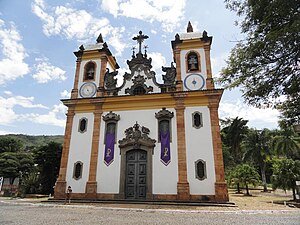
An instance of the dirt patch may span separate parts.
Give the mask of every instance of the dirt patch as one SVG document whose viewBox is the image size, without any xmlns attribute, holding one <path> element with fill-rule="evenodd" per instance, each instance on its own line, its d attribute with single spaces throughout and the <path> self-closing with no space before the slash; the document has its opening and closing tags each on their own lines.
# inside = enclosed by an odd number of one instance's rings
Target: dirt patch
<svg viewBox="0 0 300 225">
<path fill-rule="evenodd" d="M 236 195 L 235 190 L 229 190 L 230 201 L 235 203 L 238 207 L 239 209 L 248 210 L 283 210 L 292 209 L 293 207 L 291 204 L 289 207 L 289 202 L 292 198 L 292 193 L 288 191 L 288 192 L 285 193 L 284 191 L 280 190 L 266 192 L 262 192 L 262 190 L 250 190 L 250 194 L 253 196 L 246 196 L 243 194 L 237 194 Z M 283 204 L 278 204 L 276 203 L 280 202 Z M 286 202 L 286 205 L 283 203 Z"/>
</svg>

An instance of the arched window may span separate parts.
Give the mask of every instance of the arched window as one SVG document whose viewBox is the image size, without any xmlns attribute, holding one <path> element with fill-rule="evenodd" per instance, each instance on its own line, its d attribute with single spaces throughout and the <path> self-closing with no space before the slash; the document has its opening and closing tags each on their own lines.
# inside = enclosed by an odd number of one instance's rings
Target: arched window
<svg viewBox="0 0 300 225">
<path fill-rule="evenodd" d="M 80 179 L 82 176 L 83 163 L 79 161 L 74 164 L 73 174 L 73 178 L 76 180 Z"/>
<path fill-rule="evenodd" d="M 196 161 L 195 164 L 195 168 L 196 178 L 200 180 L 203 180 L 207 178 L 206 167 L 206 162 L 200 159 Z"/>
<path fill-rule="evenodd" d="M 113 162 L 114 158 L 114 151 L 116 140 L 117 128 L 117 124 L 120 119 L 120 115 L 118 115 L 116 114 L 111 111 L 104 116 L 103 115 L 103 119 L 105 122 L 105 137 L 104 142 L 105 146 L 104 153 L 104 163 L 108 166 Z"/>
<path fill-rule="evenodd" d="M 84 80 L 94 80 L 95 77 L 96 65 L 94 62 L 91 61 L 89 62 L 85 65 Z"/>
<path fill-rule="evenodd" d="M 88 122 L 87 118 L 81 118 L 79 121 L 79 126 L 78 131 L 81 133 L 83 133 L 87 131 L 87 122 Z"/>
<path fill-rule="evenodd" d="M 201 113 L 197 111 L 193 113 L 192 116 L 192 122 L 194 123 L 191 125 L 197 129 L 201 128 L 202 126 L 203 128 L 203 124 L 202 113 Z"/>
<path fill-rule="evenodd" d="M 109 122 L 108 124 L 107 122 L 106 130 L 106 134 L 115 134 L 116 128 L 116 122 Z"/>
<path fill-rule="evenodd" d="M 114 137 L 114 142 L 115 144 L 116 136 L 117 124 L 120 119 L 120 115 L 118 115 L 114 113 L 112 111 L 103 116 L 103 120 L 105 121 L 105 136 L 104 143 L 106 143 L 106 138 L 107 140 L 108 135 L 113 135 Z"/>
<path fill-rule="evenodd" d="M 165 134 L 168 133 L 170 134 L 170 142 L 172 142 L 172 137 L 171 132 L 172 134 L 171 127 L 171 120 L 174 116 L 174 113 L 167 110 L 165 109 L 167 108 L 161 108 L 163 109 L 158 112 L 159 113 L 155 113 L 155 117 L 157 118 L 158 122 L 158 142 L 160 142 L 162 132 L 163 133 Z"/>
<path fill-rule="evenodd" d="M 189 53 L 188 54 L 186 59 L 187 61 L 187 72 L 200 71 L 200 59 L 199 55 L 195 52 L 191 52 Z"/>
</svg>

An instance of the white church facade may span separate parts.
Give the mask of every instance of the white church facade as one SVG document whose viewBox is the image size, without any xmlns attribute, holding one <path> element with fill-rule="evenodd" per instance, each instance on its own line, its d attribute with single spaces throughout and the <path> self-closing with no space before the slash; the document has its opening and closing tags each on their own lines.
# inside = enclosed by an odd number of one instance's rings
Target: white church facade
<svg viewBox="0 0 300 225">
<path fill-rule="evenodd" d="M 72 186 L 72 198 L 85 199 L 111 199 L 189 201 L 228 201 L 228 194 L 225 182 L 218 113 L 218 108 L 223 90 L 214 88 L 210 59 L 210 50 L 212 39 L 206 32 L 200 33 L 194 32 L 190 22 L 186 33 L 177 34 L 172 42 L 174 62 L 170 67 L 162 67 L 163 83 L 157 83 L 155 72 L 151 70 L 151 58 L 148 58 L 146 50 L 142 53 L 142 43 L 149 37 L 141 32 L 132 39 L 138 42 L 138 48 L 127 62 L 130 72 L 123 75 L 123 84 L 118 87 L 116 77 L 119 66 L 100 34 L 95 45 L 80 46 L 79 51 L 73 53 L 77 58 L 74 85 L 70 99 L 61 100 L 68 108 L 66 127 L 59 177 L 56 183 L 54 198 L 59 199 L 64 198 L 68 186 Z"/>
</svg>

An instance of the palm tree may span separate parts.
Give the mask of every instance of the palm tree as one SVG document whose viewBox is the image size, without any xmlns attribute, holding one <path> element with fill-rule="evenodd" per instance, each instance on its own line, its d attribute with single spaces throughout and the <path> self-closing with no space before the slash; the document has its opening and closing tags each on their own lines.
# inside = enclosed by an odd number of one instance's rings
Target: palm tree
<svg viewBox="0 0 300 225">
<path fill-rule="evenodd" d="M 245 153 L 243 159 L 245 161 L 249 159 L 251 159 L 259 166 L 261 174 L 262 181 L 264 188 L 264 192 L 268 192 L 267 188 L 266 173 L 267 160 L 271 155 L 271 150 L 272 138 L 270 134 L 270 130 L 266 129 L 264 129 L 261 131 L 254 129 L 250 129 L 246 139 L 245 140 L 243 144 L 243 145 L 245 149 Z"/>
<path fill-rule="evenodd" d="M 281 131 L 280 129 L 279 135 L 277 135 L 274 139 L 274 144 L 275 152 L 277 155 L 278 156 L 286 156 L 287 158 L 291 158 L 295 160 L 300 159 L 300 154 L 299 150 L 300 150 L 299 144 L 296 140 L 292 128 L 283 123 L 280 123 Z"/>
<path fill-rule="evenodd" d="M 225 148 L 229 153 L 231 157 L 224 157 L 225 159 L 229 158 L 232 160 L 227 160 L 229 163 L 229 161 L 233 161 L 233 166 L 240 164 L 242 161 L 242 156 L 243 154 L 241 150 L 241 144 L 246 135 L 248 128 L 246 125 L 249 121 L 237 117 L 233 119 L 228 119 L 221 121 L 221 124 L 223 124 L 224 128 L 222 128 L 221 133 L 222 142 Z M 237 193 L 241 193 L 240 188 L 239 182 L 236 182 L 237 188 Z"/>
<path fill-rule="evenodd" d="M 222 140 L 225 145 L 229 147 L 229 150 L 234 159 L 235 164 L 240 164 L 242 161 L 242 157 L 241 144 L 247 133 L 248 129 L 249 128 L 245 125 L 249 122 L 248 121 L 241 118 L 236 117 L 235 119 L 227 119 L 225 122 L 226 126 L 222 129 Z"/>
</svg>

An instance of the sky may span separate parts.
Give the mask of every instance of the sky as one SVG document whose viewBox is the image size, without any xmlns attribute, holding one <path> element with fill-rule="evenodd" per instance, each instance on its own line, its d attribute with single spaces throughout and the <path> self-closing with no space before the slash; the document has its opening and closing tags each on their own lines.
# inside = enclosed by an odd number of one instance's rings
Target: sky
<svg viewBox="0 0 300 225">
<path fill-rule="evenodd" d="M 131 49 L 136 43 L 131 39 L 141 30 L 150 37 L 144 42 L 148 47 L 148 54 L 152 59 L 152 65 L 158 77 L 162 75 L 161 66 L 169 66 L 172 61 L 172 54 L 171 43 L 176 33 L 186 32 L 187 24 L 190 20 L 195 31 L 207 31 L 209 36 L 213 36 L 211 55 L 212 68 L 214 79 L 219 76 L 221 68 L 227 65 L 225 61 L 233 47 L 242 36 L 239 27 L 235 25 L 235 21 L 241 20 L 234 13 L 227 10 L 222 0 L 88 0 L 0 0 L 0 134 L 15 134 L 48 135 L 64 134 L 66 108 L 59 100 L 69 98 L 74 80 L 76 58 L 73 53 L 82 44 L 93 44 L 100 33 L 120 65 L 119 74 L 124 74 L 128 69 L 126 62 L 131 56 Z M 225 90 L 220 104 L 219 113 L 220 118 L 232 118 L 239 117 L 249 120 L 248 125 L 258 129 L 267 128 L 271 129 L 276 128 L 279 114 L 275 109 L 259 109 L 246 105 L 243 101 L 239 89 Z"/>
</svg>

